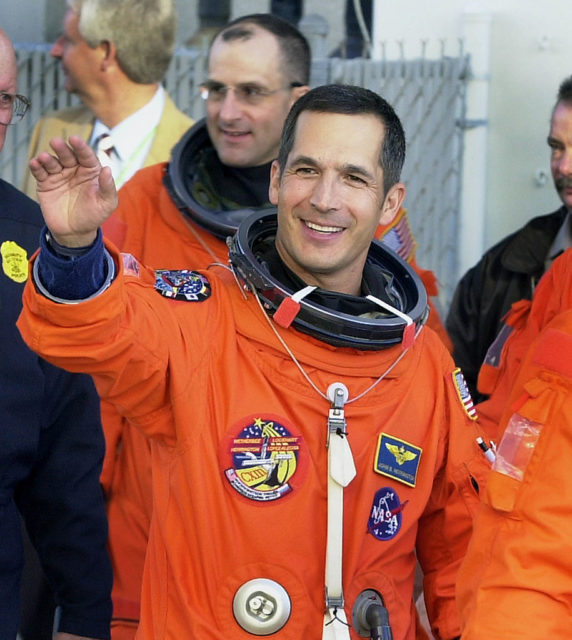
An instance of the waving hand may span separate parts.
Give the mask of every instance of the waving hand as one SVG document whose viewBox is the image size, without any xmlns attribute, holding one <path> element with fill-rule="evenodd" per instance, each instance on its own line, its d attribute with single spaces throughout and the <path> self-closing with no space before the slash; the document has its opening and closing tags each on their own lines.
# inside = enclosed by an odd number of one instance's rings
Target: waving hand
<svg viewBox="0 0 572 640">
<path fill-rule="evenodd" d="M 78 136 L 71 136 L 67 142 L 60 138 L 52 139 L 50 143 L 54 153 L 42 152 L 30 160 L 30 169 L 36 180 L 38 197 L 46 224 L 57 242 L 67 247 L 80 247 L 89 246 L 96 237 L 97 230 L 111 214 L 117 206 L 117 194 L 111 171 L 108 167 L 102 168 L 93 151 L 85 141 Z"/>
</svg>

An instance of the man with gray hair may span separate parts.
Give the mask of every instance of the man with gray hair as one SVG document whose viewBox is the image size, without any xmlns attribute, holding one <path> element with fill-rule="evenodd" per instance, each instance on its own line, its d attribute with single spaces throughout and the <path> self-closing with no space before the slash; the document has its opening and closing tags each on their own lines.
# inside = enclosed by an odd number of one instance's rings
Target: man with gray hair
<svg viewBox="0 0 572 640">
<path fill-rule="evenodd" d="M 106 546 L 108 532 L 104 502 L 99 484 L 104 445 L 99 409 L 99 399 L 91 379 L 55 368 L 31 352 L 19 337 L 15 324 L 22 305 L 22 291 L 28 276 L 28 258 L 37 248 L 42 226 L 42 218 L 38 205 L 7 182 L 0 179 L 0 263 L 0 352 L 2 356 L 0 364 L 0 488 L 0 639 L 107 640 L 110 634 L 112 572 Z M 12 44 L 5 32 L 0 29 L 0 154 L 9 127 L 22 120 L 30 105 L 29 100 L 18 92 L 16 58 Z M 49 582 L 54 600 L 46 602 L 45 615 L 39 615 L 31 600 L 35 595 L 25 588 L 24 548 L 37 551 L 38 568 Z M 57 604 L 58 612 L 54 626 L 54 609 Z M 20 524 L 25 524 L 26 537 Z M 22 601 L 26 602 L 20 615 Z"/>
<path fill-rule="evenodd" d="M 97 151 L 101 162 L 111 167 L 116 184 L 120 186 L 140 168 L 168 159 L 171 147 L 192 124 L 192 120 L 178 110 L 160 83 L 168 68 L 174 51 L 177 17 L 174 0 L 68 0 L 68 8 L 64 18 L 63 32 L 51 49 L 51 55 L 60 61 L 64 73 L 66 90 L 78 96 L 84 105 L 51 113 L 39 121 L 33 133 L 29 150 L 29 158 L 48 147 L 50 138 L 72 134 L 80 135 Z M 27 173 L 22 189 L 29 195 L 35 198 L 35 183 Z"/>
</svg>

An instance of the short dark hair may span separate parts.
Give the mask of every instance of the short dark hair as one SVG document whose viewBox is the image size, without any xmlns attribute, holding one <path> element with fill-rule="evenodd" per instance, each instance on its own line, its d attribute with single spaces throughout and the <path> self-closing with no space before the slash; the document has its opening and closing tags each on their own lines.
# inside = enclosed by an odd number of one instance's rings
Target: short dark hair
<svg viewBox="0 0 572 640">
<path fill-rule="evenodd" d="M 558 92 L 556 104 L 563 102 L 570 104 L 572 104 L 572 76 L 570 76 L 561 82 Z"/>
<path fill-rule="evenodd" d="M 311 90 L 296 101 L 291 108 L 284 125 L 277 161 L 282 173 L 294 144 L 296 124 L 301 113 L 305 111 L 351 115 L 370 114 L 378 118 L 384 125 L 385 133 L 379 160 L 384 176 L 384 193 L 399 181 L 405 158 L 406 145 L 403 127 L 392 106 L 378 94 L 362 87 L 347 85 L 322 85 Z"/>
<path fill-rule="evenodd" d="M 211 46 L 219 38 L 226 42 L 237 40 L 247 40 L 253 37 L 256 33 L 248 27 L 256 26 L 270 33 L 276 37 L 281 51 L 286 72 L 289 76 L 288 81 L 303 85 L 308 85 L 310 77 L 311 54 L 309 45 L 302 33 L 287 21 L 277 16 L 267 13 L 256 13 L 242 16 L 231 21 L 215 34 L 211 42 Z"/>
</svg>

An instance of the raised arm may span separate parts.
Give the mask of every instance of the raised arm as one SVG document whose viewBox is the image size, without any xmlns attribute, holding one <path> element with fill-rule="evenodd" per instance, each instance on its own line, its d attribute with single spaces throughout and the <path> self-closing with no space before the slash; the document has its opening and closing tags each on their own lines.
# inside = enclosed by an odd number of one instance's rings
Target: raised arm
<svg viewBox="0 0 572 640">
<path fill-rule="evenodd" d="M 117 194 L 111 171 L 108 167 L 102 168 L 93 151 L 85 141 L 78 136 L 71 136 L 67 142 L 60 138 L 55 138 L 50 141 L 53 153 L 43 151 L 29 161 L 30 170 L 37 182 L 38 198 L 46 224 L 55 240 L 61 245 L 69 247 L 87 247 L 95 240 L 97 230 L 111 214 L 117 205 Z"/>
</svg>

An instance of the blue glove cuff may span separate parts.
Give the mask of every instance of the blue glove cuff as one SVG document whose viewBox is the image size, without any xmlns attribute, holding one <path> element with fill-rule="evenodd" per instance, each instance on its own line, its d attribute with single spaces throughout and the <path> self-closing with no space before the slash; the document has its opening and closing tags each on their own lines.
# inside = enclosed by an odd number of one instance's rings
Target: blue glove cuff
<svg viewBox="0 0 572 640">
<path fill-rule="evenodd" d="M 104 247 L 102 233 L 99 229 L 96 239 L 91 246 L 83 248 L 68 248 L 58 244 L 51 236 L 48 229 L 44 228 L 40 237 L 40 253 L 34 264 L 33 275 L 36 286 L 41 293 L 48 298 L 60 303 L 72 303 L 88 299 L 96 296 L 103 292 L 111 283 L 115 276 L 115 266 L 112 258 Z"/>
</svg>

